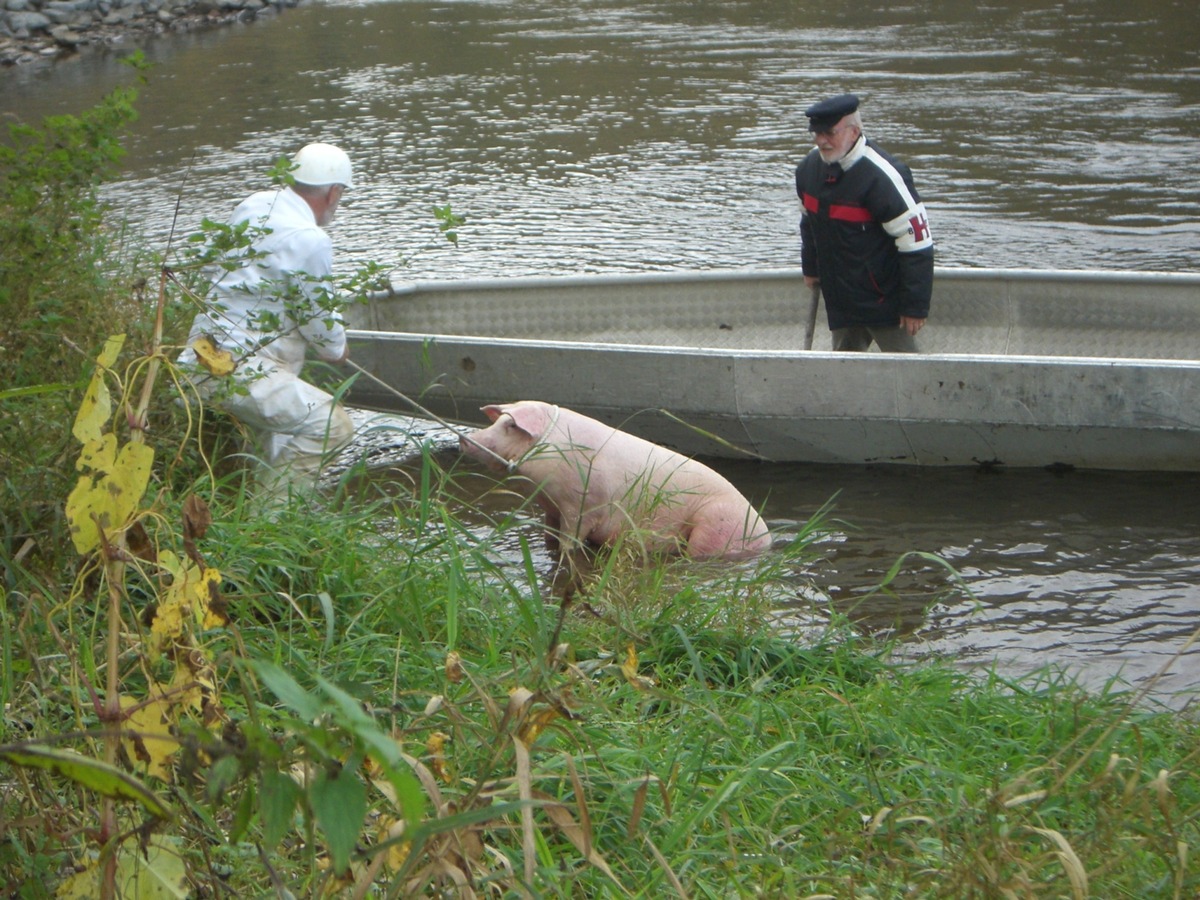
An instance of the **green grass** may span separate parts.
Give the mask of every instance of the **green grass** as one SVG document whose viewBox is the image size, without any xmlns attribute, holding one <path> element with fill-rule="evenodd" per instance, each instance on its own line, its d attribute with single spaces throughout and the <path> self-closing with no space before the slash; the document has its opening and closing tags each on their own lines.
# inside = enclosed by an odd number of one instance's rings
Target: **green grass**
<svg viewBox="0 0 1200 900">
<path fill-rule="evenodd" d="M 801 572 L 819 520 L 787 550 L 749 566 L 700 566 L 673 559 L 645 565 L 628 553 L 602 559 L 564 613 L 532 554 L 505 558 L 475 524 L 433 459 L 424 460 L 407 490 L 347 489 L 354 502 L 293 509 L 271 521 L 251 515 L 235 479 L 216 490 L 213 524 L 197 548 L 220 572 L 231 625 L 198 633 L 197 649 L 213 661 L 211 698 L 223 715 L 208 722 L 194 711 L 180 722 L 193 741 L 171 761 L 174 786 L 145 781 L 174 801 L 179 817 L 154 829 L 179 838 L 192 886 L 215 893 L 355 894 L 422 897 L 467 882 L 477 894 L 531 896 L 1191 897 L 1200 887 L 1191 856 L 1200 839 L 1197 726 L 1187 717 L 1130 704 L 1126 695 L 1090 695 L 1065 678 L 972 677 L 945 663 L 900 664 L 845 622 L 831 622 L 817 641 L 787 640 L 768 626 L 773 584 Z M 101 611 L 13 567 L 19 586 L 7 594 L 4 610 L 11 683 L 5 742 L 98 730 L 85 684 L 100 682 Z M 21 897 L 43 897 L 84 854 L 92 805 L 84 790 L 48 773 L 4 768 L 0 860 Z M 366 803 L 341 880 L 328 867 L 329 825 L 316 819 L 308 793 L 278 844 L 264 843 L 266 786 L 277 772 L 312 791 L 314 773 L 336 770 L 359 785 Z M 410 823 L 395 860 L 372 848 L 405 813 L 379 767 L 378 741 L 389 742 L 408 759 L 400 786 L 423 797 L 421 821 Z M 146 662 L 131 634 L 123 661 L 125 689 L 136 698 L 172 665 Z M 297 697 L 278 696 L 246 662 L 273 664 L 296 681 Z M 44 834 L 47 815 L 62 826 Z M 93 741 L 69 739 L 87 753 Z"/>
</svg>

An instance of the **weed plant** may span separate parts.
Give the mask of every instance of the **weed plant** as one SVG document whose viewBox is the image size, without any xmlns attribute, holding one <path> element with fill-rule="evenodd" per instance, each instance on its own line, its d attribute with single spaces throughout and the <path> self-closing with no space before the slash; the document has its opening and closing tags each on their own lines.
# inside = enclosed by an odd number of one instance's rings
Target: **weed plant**
<svg viewBox="0 0 1200 900">
<path fill-rule="evenodd" d="M 220 897 L 1195 897 L 1200 891 L 1200 740 L 1196 720 L 1114 690 L 1092 693 L 1049 673 L 1017 681 L 933 661 L 907 664 L 825 608 L 814 607 L 809 639 L 786 638 L 770 625 L 780 592 L 804 584 L 812 545 L 826 526 L 819 514 L 791 540 L 755 562 L 714 565 L 644 556 L 634 541 L 602 556 L 564 592 L 529 543 L 539 538 L 523 518 L 475 510 L 456 464 L 427 452 L 385 487 L 356 473 L 268 518 L 257 514 L 241 470 L 213 464 L 202 409 L 177 411 L 161 333 L 145 327 L 149 340 L 89 349 L 79 385 L 22 359 L 16 386 L 0 396 L 6 422 L 47 418 L 5 466 L 10 500 L 26 504 L 0 546 L 5 582 L 0 614 L 0 894 L 19 898 L 115 896 Z M 76 447 L 82 430 L 151 460 L 144 485 L 109 471 L 96 485 L 135 499 L 90 540 L 65 508 L 90 455 Z M 145 452 L 140 400 L 161 395 L 162 436 Z M 54 477 L 14 479 L 14 467 L 39 463 Z M 96 296 L 118 305 L 120 280 Z"/>
<path fill-rule="evenodd" d="M 61 502 L 75 482 L 70 429 L 98 353 L 112 333 L 127 334 L 130 346 L 150 347 L 159 281 L 156 258 L 127 223 L 113 221 L 97 189 L 113 173 L 124 154 L 122 139 L 136 116 L 136 88 L 120 88 L 83 114 L 49 116 L 39 123 L 9 122 L 0 143 L 0 542 L 32 564 L 52 561 L 35 550 L 66 540 Z M 161 433 L 169 443 L 186 424 L 166 393 L 155 397 L 147 439 L 155 443 Z M 163 306 L 167 332 L 178 332 L 177 321 L 186 311 L 176 303 Z M 222 431 L 212 428 L 202 439 L 215 451 Z M 141 72 L 145 66 L 137 52 L 126 61 Z"/>
</svg>

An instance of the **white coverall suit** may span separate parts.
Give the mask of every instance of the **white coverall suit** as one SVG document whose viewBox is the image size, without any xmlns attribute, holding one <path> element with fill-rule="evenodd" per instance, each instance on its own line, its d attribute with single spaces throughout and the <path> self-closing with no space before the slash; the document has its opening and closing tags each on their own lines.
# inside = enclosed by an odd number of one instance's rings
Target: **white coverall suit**
<svg viewBox="0 0 1200 900">
<path fill-rule="evenodd" d="M 253 250 L 264 254 L 215 279 L 208 308 L 196 316 L 179 364 L 188 371 L 201 397 L 237 418 L 254 432 L 262 459 L 269 469 L 265 490 L 277 494 L 285 491 L 289 480 L 298 487 L 313 486 L 325 455 L 349 443 L 355 429 L 348 413 L 326 392 L 299 378 L 308 346 L 325 361 L 340 362 L 346 354 L 346 337 L 340 313 L 323 310 L 314 302 L 317 287 L 309 279 L 329 276 L 332 269 L 332 243 L 304 199 L 289 188 L 254 193 L 235 209 L 230 224 L 249 223 L 251 229 L 271 229 L 253 238 Z M 222 350 L 229 351 L 238 365 L 229 378 L 212 377 L 199 363 L 191 343 L 206 335 Z M 276 327 L 261 320 L 264 313 L 278 317 Z M 234 391 L 230 379 L 247 392 Z"/>
</svg>

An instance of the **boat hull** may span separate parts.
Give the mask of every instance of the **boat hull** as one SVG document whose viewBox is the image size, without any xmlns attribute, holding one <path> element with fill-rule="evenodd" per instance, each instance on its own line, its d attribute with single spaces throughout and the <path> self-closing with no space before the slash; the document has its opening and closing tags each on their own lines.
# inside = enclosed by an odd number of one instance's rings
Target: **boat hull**
<svg viewBox="0 0 1200 900">
<path fill-rule="evenodd" d="M 457 422 L 482 423 L 481 405 L 520 399 L 540 399 L 565 406 L 690 455 L 758 458 L 771 461 L 867 464 L 1054 466 L 1119 469 L 1200 470 L 1200 362 L 1188 359 L 937 352 L 914 355 L 833 353 L 828 350 L 769 349 L 735 346 L 750 339 L 747 320 L 763 318 L 768 333 L 803 327 L 803 288 L 795 273 L 774 286 L 786 295 L 787 322 L 772 327 L 769 315 L 724 299 L 719 323 L 694 346 L 615 342 L 556 336 L 544 339 L 353 328 L 351 357 L 364 370 L 351 389 L 350 402 L 374 408 L 426 412 Z M 570 284 L 545 279 L 524 281 L 560 317 L 570 306 Z M 437 305 L 461 285 L 377 301 L 376 322 L 390 303 L 401 315 L 410 299 Z M 1167 278 L 1180 319 L 1200 314 L 1200 303 L 1190 304 L 1188 291 L 1200 295 L 1200 285 Z M 604 278 L 575 280 L 591 293 L 581 311 L 604 303 Z M 671 322 L 648 301 L 646 334 Z M 482 289 L 462 294 L 464 303 L 498 303 L 497 296 Z M 1094 341 L 1095 335 L 1062 333 L 1059 342 Z M 739 282 L 733 277 L 720 286 L 726 299 L 735 295 Z M 1007 344 L 1034 341 L 1036 334 L 1011 335 Z M 676 317 L 684 322 L 697 311 L 685 306 Z M 645 280 L 650 288 L 674 281 L 660 277 Z M 625 291 L 636 277 L 613 279 Z M 1129 340 L 1148 342 L 1140 331 Z"/>
</svg>

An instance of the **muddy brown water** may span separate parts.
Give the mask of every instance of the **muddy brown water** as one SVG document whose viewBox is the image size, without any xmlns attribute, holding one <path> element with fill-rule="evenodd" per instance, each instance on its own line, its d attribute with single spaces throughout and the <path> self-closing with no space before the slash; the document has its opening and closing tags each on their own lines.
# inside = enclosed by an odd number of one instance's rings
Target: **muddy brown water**
<svg viewBox="0 0 1200 900">
<path fill-rule="evenodd" d="M 259 187 L 269 161 L 313 138 L 340 142 L 354 157 L 357 180 L 332 231 L 342 272 L 368 260 L 408 266 L 396 274 L 417 279 L 795 265 L 798 212 L 790 172 L 808 146 L 802 110 L 817 97 L 850 89 L 862 95 L 867 131 L 914 168 L 944 265 L 1194 271 L 1200 268 L 1200 57 L 1192 0 L 983 3 L 953 0 L 935 5 L 780 0 L 711 4 L 654 0 L 421 2 L 312 3 L 255 25 L 158 40 L 145 47 L 153 63 L 121 172 L 104 194 L 157 247 L 207 218 L 223 218 L 246 191 Z M 721 465 L 784 536 L 831 498 L 844 525 L 831 530 L 812 573 L 832 605 L 856 609 L 866 628 L 897 628 L 933 651 L 1015 672 L 1062 664 L 1097 686 L 1116 676 L 1139 685 L 1165 665 L 1161 689 L 1182 705 L 1200 685 L 1200 657 L 1194 647 L 1172 662 L 1200 622 L 1200 475 Z M 9 119 L 79 111 L 134 74 L 103 52 L 0 73 Z M 915 558 L 903 571 L 891 596 L 861 597 L 910 549 L 941 555 L 958 569 L 973 595 L 951 595 L 945 571 Z M 457 248 L 440 239 L 430 208 L 448 203 L 469 219 Z"/>
</svg>

